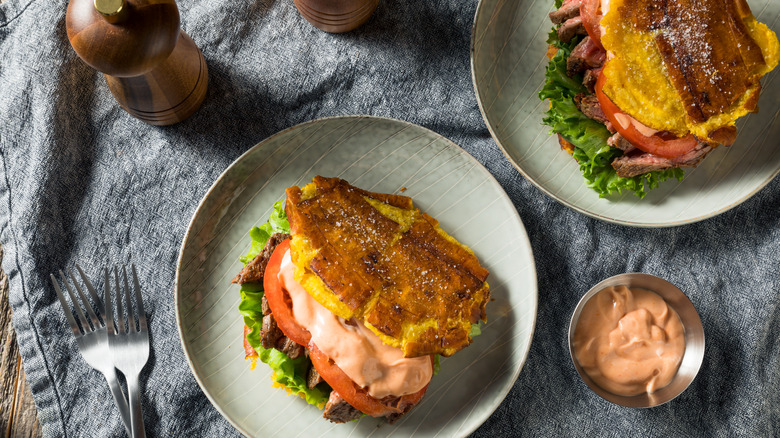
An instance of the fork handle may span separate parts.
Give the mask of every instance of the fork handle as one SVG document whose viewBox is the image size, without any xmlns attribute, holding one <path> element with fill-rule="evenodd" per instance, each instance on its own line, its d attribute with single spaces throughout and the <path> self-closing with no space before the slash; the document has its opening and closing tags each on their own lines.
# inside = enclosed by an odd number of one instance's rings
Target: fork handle
<svg viewBox="0 0 780 438">
<path fill-rule="evenodd" d="M 119 383 L 115 369 L 112 367 L 110 372 L 105 372 L 104 375 L 113 396 L 115 404 L 119 410 L 122 421 L 129 436 L 133 436 L 131 434 L 132 429 L 131 428 L 130 411 L 124 394 Z"/>
<path fill-rule="evenodd" d="M 145 438 L 145 432 L 142 411 L 140 389 L 138 375 L 126 376 L 129 395 L 130 413 L 133 438 Z"/>
</svg>

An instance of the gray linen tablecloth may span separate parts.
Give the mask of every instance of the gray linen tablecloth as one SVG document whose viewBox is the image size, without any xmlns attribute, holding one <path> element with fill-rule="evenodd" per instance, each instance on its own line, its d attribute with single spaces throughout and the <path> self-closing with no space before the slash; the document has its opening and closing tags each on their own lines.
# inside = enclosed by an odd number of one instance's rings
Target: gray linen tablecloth
<svg viewBox="0 0 780 438">
<path fill-rule="evenodd" d="M 10 278 L 10 301 L 24 365 L 45 436 L 121 436 L 125 433 L 101 375 L 91 370 L 80 357 L 47 275 L 55 269 L 79 264 L 92 273 L 106 265 L 131 260 L 138 264 L 151 326 L 152 359 L 143 376 L 146 427 L 152 436 L 239 436 L 208 402 L 189 370 L 176 333 L 173 304 L 173 279 L 178 250 L 186 227 L 201 197 L 219 174 L 244 151 L 275 132 L 325 115 L 366 114 L 393 117 L 425 126 L 451 139 L 483 163 L 510 195 L 530 235 L 538 271 L 539 309 L 535 336 L 527 363 L 506 400 L 475 436 L 558 435 L 763 436 L 780 435 L 780 180 L 775 180 L 747 202 L 718 217 L 697 224 L 667 229 L 634 229 L 601 222 L 575 212 L 550 199 L 523 178 L 502 155 L 483 122 L 474 96 L 469 67 L 470 31 L 477 2 L 473 0 L 382 1 L 374 17 L 357 32 L 336 36 L 317 30 L 302 19 L 290 0 L 180 1 L 182 26 L 197 43 L 208 61 L 211 82 L 205 103 L 193 117 L 175 126 L 151 127 L 127 115 L 113 100 L 102 77 L 77 58 L 66 38 L 64 0 L 6 0 L 0 7 L 0 237 L 6 252 L 2 265 Z M 579 297 L 592 285 L 608 276 L 633 270 L 660 275 L 686 290 L 702 317 L 708 341 L 704 365 L 692 386 L 679 398 L 658 408 L 641 410 L 618 407 L 595 396 L 579 378 L 567 355 L 567 321 Z"/>
</svg>

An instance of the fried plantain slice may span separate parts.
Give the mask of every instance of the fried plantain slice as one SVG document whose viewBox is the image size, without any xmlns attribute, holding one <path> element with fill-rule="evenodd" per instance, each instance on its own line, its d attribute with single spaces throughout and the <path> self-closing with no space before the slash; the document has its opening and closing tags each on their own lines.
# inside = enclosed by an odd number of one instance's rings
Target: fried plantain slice
<svg viewBox="0 0 780 438">
<path fill-rule="evenodd" d="M 309 186 L 287 188 L 286 210 L 292 231 L 291 253 L 296 269 L 296 278 L 313 297 L 332 312 L 346 319 L 358 318 L 386 343 L 401 348 L 407 358 L 439 353 L 448 357 L 469 344 L 471 324 L 486 320 L 485 308 L 490 296 L 486 270 L 471 251 L 442 230 L 435 219 L 413 207 L 411 197 L 370 192 L 354 187 L 342 179 L 316 176 Z"/>
<path fill-rule="evenodd" d="M 776 66 L 780 57 L 780 46 L 775 34 L 755 19 L 745 0 L 614 0 L 601 23 L 606 30 L 602 41 L 609 54 L 609 60 L 603 71 L 606 76 L 604 91 L 620 108 L 646 125 L 655 129 L 669 131 L 679 136 L 691 132 L 701 139 L 729 144 L 733 139 L 734 123 L 739 117 L 756 110 L 760 88 L 760 78 Z"/>
</svg>

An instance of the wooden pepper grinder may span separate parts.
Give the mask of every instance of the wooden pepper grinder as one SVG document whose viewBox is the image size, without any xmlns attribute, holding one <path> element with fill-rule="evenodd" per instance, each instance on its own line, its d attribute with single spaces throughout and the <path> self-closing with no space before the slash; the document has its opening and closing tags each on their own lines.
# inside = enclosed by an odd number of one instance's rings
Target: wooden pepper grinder
<svg viewBox="0 0 780 438">
<path fill-rule="evenodd" d="M 174 0 L 70 0 L 66 16 L 66 27 L 69 40 L 75 51 L 88 65 L 104 73 L 110 90 L 122 108 L 133 116 L 153 125 L 169 125 L 184 120 L 197 110 L 205 97 L 208 84 L 208 73 L 205 60 L 200 50 L 186 33 L 180 30 L 178 9 Z"/>
<path fill-rule="evenodd" d="M 341 33 L 350 31 L 358 27 L 368 20 L 377 8 L 379 0 L 294 0 L 294 3 L 302 16 L 313 25 L 318 28 L 327 32 L 334 33 Z"/>
</svg>

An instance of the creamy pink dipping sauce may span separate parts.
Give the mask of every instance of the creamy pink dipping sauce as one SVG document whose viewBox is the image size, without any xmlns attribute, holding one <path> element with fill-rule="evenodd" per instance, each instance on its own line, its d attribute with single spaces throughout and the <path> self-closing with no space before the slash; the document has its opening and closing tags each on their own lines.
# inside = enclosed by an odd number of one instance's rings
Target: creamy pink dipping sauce
<svg viewBox="0 0 780 438">
<path fill-rule="evenodd" d="M 658 294 L 644 289 L 618 286 L 607 288 L 597 293 L 584 306 L 574 331 L 573 349 L 576 359 L 587 375 L 600 387 L 614 394 L 628 396 L 653 392 L 669 384 L 677 372 L 685 350 L 684 328 L 677 313 Z"/>
<path fill-rule="evenodd" d="M 294 278 L 294 267 L 288 249 L 282 261 L 279 276 L 284 288 L 291 296 L 293 307 L 293 316 L 297 322 L 311 333 L 313 343 L 337 364 L 342 371 L 375 398 L 382 398 L 389 395 L 400 396 L 417 392 L 428 384 L 433 373 L 430 357 L 404 358 L 401 349 L 384 344 L 377 335 L 356 320 L 347 321 L 333 314 L 310 296 L 306 291 Z"/>
</svg>

